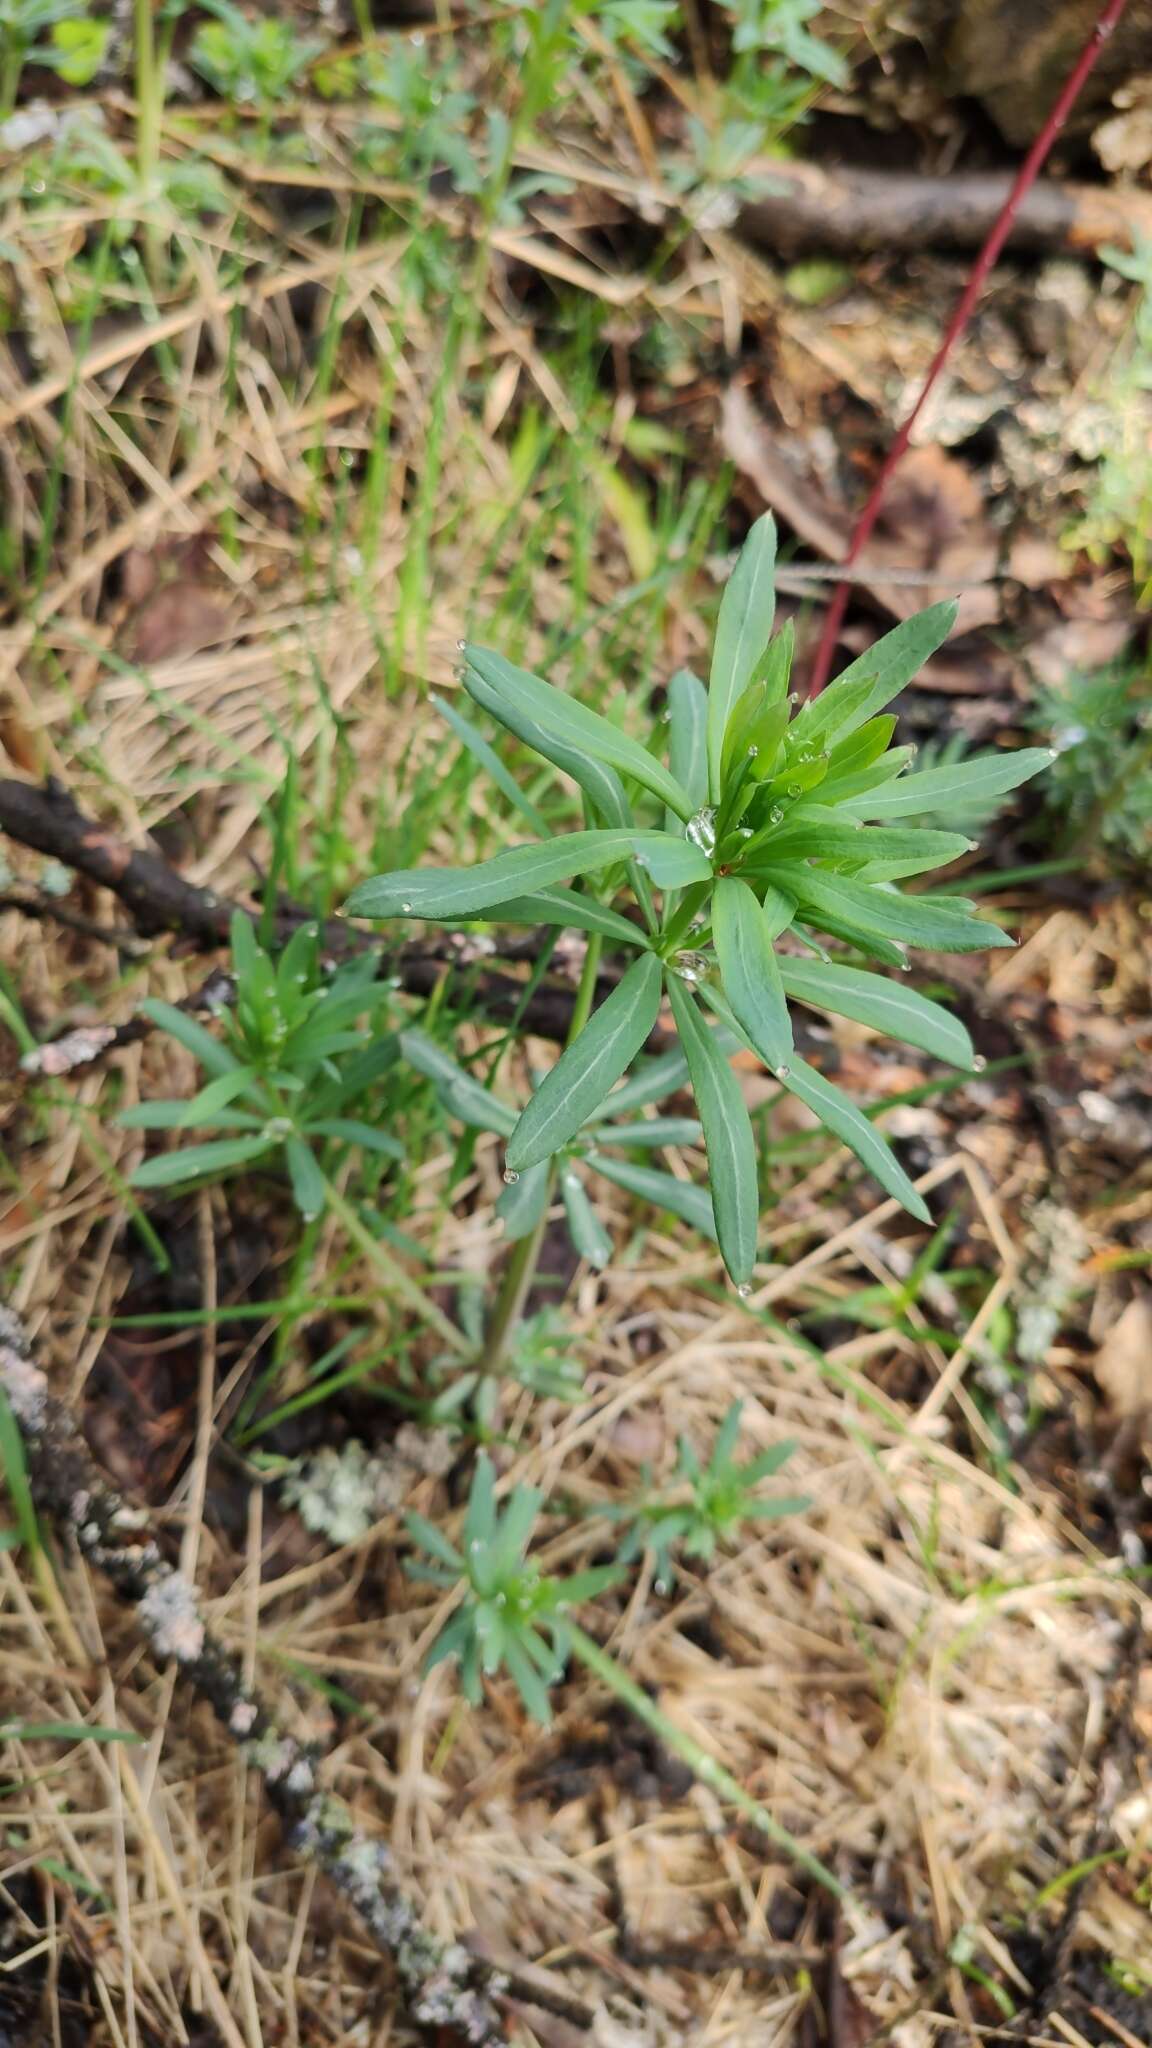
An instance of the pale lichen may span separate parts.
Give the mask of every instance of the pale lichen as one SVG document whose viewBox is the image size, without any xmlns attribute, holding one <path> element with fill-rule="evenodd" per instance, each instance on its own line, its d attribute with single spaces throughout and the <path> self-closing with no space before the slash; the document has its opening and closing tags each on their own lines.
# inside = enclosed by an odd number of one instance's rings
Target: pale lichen
<svg viewBox="0 0 1152 2048">
<path fill-rule="evenodd" d="M 194 1662 L 204 1649 L 205 1629 L 192 1585 L 178 1572 L 165 1569 L 148 1588 L 139 1603 L 139 1616 L 156 1652 L 163 1657 L 171 1656 L 181 1663 Z"/>
</svg>

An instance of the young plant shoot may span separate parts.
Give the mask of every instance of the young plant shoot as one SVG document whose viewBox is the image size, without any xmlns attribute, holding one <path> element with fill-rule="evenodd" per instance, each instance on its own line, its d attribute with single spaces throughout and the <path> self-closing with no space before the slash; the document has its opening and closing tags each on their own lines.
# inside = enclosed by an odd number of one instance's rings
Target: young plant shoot
<svg viewBox="0 0 1152 2048">
<path fill-rule="evenodd" d="M 346 906 L 356 916 L 552 926 L 586 932 L 593 964 L 606 942 L 623 957 L 618 983 L 598 1008 L 578 1002 L 577 1029 L 506 1135 L 506 1180 L 531 1173 L 564 1154 L 587 1124 L 612 1109 L 612 1092 L 641 1053 L 667 1000 L 680 1041 L 705 1142 L 717 1241 L 734 1285 L 749 1289 L 756 1255 L 759 1196 L 754 1128 L 729 1056 L 746 1047 L 852 1151 L 887 1192 L 923 1221 L 929 1212 L 889 1146 L 855 1103 L 795 1052 L 790 1000 L 878 1028 L 962 1069 L 977 1065 L 968 1033 L 952 1013 L 877 969 L 908 970 L 910 949 L 961 953 L 1013 943 L 965 897 L 906 891 L 901 885 L 972 850 L 968 837 L 916 824 L 948 803 L 993 798 L 1012 790 L 1049 763 L 1049 749 L 987 754 L 919 774 L 910 769 L 913 748 L 891 746 L 896 720 L 885 709 L 950 633 L 956 606 L 942 602 L 896 626 L 817 698 L 798 706 L 789 689 L 793 642 L 790 625 L 773 636 L 775 531 L 770 516 L 754 524 L 722 595 L 708 688 L 684 669 L 669 684 L 668 763 L 607 719 L 491 650 L 466 645 L 462 681 L 472 699 L 524 744 L 581 787 L 586 828 L 503 852 L 466 870 L 402 870 L 363 882 Z"/>
</svg>

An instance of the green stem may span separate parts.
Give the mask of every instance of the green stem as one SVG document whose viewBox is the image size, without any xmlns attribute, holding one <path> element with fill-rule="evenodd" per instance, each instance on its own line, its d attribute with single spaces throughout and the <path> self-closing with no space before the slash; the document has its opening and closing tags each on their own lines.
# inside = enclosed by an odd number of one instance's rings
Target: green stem
<svg viewBox="0 0 1152 2048">
<path fill-rule="evenodd" d="M 347 1233 L 376 1267 L 394 1294 L 408 1305 L 413 1312 L 457 1352 L 467 1353 L 470 1347 L 462 1332 L 427 1296 L 364 1224 L 354 1208 L 330 1180 L 325 1179 L 326 1204 L 340 1221 Z"/>
<path fill-rule="evenodd" d="M 536 1275 L 554 1183 L 554 1169 L 550 1167 L 546 1193 L 538 1222 L 527 1236 L 519 1241 L 508 1262 L 487 1331 L 479 1369 L 485 1377 L 499 1375 Z M 593 932 L 589 939 L 566 1042 L 567 1049 L 587 1023 L 592 1007 L 602 951 L 602 935 Z"/>
<path fill-rule="evenodd" d="M 849 1898 L 848 1891 L 827 1866 L 772 1817 L 767 1808 L 750 1796 L 723 1765 L 670 1719 L 646 1693 L 598 1643 L 573 1622 L 566 1620 L 566 1631 L 576 1658 L 660 1738 L 661 1742 L 687 1765 L 695 1777 L 731 1804 L 774 1845 L 838 1899 Z"/>
</svg>

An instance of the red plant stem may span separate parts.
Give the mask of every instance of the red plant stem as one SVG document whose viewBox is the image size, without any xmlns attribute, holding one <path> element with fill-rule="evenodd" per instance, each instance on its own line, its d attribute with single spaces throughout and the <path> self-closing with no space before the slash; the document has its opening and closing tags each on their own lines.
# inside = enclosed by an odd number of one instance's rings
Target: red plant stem
<svg viewBox="0 0 1152 2048">
<path fill-rule="evenodd" d="M 842 567 L 849 568 L 858 560 L 876 524 L 890 477 L 907 449 L 913 429 L 947 361 L 968 322 L 982 288 L 1009 235 L 1022 200 L 1032 186 L 1097 61 L 1102 47 L 1116 30 L 1128 0 L 1108 0 L 1037 137 L 1023 161 L 1002 208 L 978 256 L 916 400 L 889 449 L 856 524 Z M 816 695 L 826 683 L 838 641 L 851 586 L 843 581 L 836 586 L 827 611 L 812 668 L 810 695 Z"/>
</svg>

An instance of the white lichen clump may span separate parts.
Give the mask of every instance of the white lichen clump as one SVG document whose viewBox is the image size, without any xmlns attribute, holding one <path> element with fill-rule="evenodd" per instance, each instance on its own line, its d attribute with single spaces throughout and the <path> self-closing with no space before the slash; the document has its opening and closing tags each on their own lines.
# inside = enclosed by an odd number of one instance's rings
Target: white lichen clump
<svg viewBox="0 0 1152 2048">
<path fill-rule="evenodd" d="M 149 1587 L 139 1604 L 139 1616 L 158 1655 L 173 1658 L 180 1662 L 192 1662 L 200 1656 L 204 1648 L 205 1630 L 199 1611 L 194 1588 L 179 1572 L 171 1571 L 163 1574 Z"/>
<path fill-rule="evenodd" d="M 282 1482 L 281 1495 L 285 1504 L 296 1508 L 307 1528 L 326 1537 L 333 1545 L 340 1546 L 360 1540 L 379 1518 L 401 1505 L 406 1489 L 407 1474 L 397 1461 L 369 1455 L 361 1443 L 351 1439 L 339 1452 L 329 1447 L 298 1463 Z"/>
</svg>

